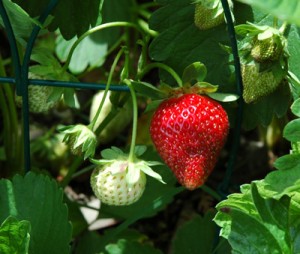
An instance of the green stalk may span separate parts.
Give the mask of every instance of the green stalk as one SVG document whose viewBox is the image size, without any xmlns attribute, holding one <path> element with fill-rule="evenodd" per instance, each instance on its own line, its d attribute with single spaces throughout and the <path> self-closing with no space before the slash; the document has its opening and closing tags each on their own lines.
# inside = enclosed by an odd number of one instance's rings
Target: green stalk
<svg viewBox="0 0 300 254">
<path fill-rule="evenodd" d="M 142 79 L 143 76 L 151 70 L 155 68 L 159 68 L 164 70 L 168 72 L 174 79 L 177 83 L 179 87 L 181 87 L 183 86 L 182 81 L 178 74 L 170 67 L 162 63 L 150 63 L 138 74 L 138 78 L 141 79 Z"/>
<path fill-rule="evenodd" d="M 3 119 L 3 123 L 4 129 L 3 127 L 4 135 L 3 134 L 4 142 L 4 147 L 6 155 L 6 160 L 10 162 L 13 158 L 11 153 L 13 149 L 12 148 L 11 137 L 10 120 L 8 108 L 4 94 L 3 89 L 1 84 L 0 86 L 0 108 L 2 112 Z"/>
<path fill-rule="evenodd" d="M 220 195 L 215 191 L 206 185 L 201 186 L 200 188 L 214 198 L 218 201 L 221 201 L 222 199 Z"/>
<path fill-rule="evenodd" d="M 120 58 L 124 52 L 124 48 L 121 48 L 117 55 L 116 56 L 113 63 L 111 68 L 110 71 L 107 82 L 103 97 L 102 98 L 100 105 L 94 117 L 88 127 L 93 131 L 94 131 L 94 127 L 97 120 L 104 104 L 107 94 L 109 90 L 110 85 L 112 80 L 113 74 L 115 70 L 117 64 Z M 97 132 L 96 135 L 98 134 Z"/>
<path fill-rule="evenodd" d="M 1 93 L 0 103 L 3 114 L 5 135 L 4 135 L 6 155 L 8 156 L 8 162 L 15 164 L 11 167 L 15 167 L 17 162 L 20 166 L 22 162 L 20 154 L 21 152 L 20 140 L 18 128 L 18 117 L 14 100 L 14 96 L 11 85 L 6 84 L 2 84 Z M 4 63 L 2 58 L 0 54 L 0 76 L 6 76 L 6 72 L 4 67 Z"/>
<path fill-rule="evenodd" d="M 92 34 L 96 32 L 107 28 L 118 27 L 130 27 L 134 28 L 142 33 L 144 32 L 140 30 L 139 27 L 132 23 L 128 22 L 112 22 L 108 23 L 102 24 L 91 29 L 86 32 L 78 38 L 72 46 L 67 58 L 66 62 L 63 67 L 61 72 L 65 72 L 67 69 L 69 65 L 73 54 L 76 48 L 83 39 Z"/>
<path fill-rule="evenodd" d="M 131 80 L 126 79 L 125 81 L 124 79 L 125 84 L 129 87 L 132 99 L 133 107 L 133 122 L 132 133 L 130 149 L 128 160 L 129 163 L 134 161 L 135 157 L 134 150 L 135 152 L 135 147 L 137 132 L 138 114 L 138 108 L 136 94 L 134 89 L 130 81 Z"/>
</svg>

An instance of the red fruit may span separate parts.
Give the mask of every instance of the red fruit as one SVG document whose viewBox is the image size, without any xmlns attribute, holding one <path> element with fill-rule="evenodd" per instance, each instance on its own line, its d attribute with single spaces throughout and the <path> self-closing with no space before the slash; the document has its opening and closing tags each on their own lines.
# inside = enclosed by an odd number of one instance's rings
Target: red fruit
<svg viewBox="0 0 300 254">
<path fill-rule="evenodd" d="M 228 117 L 226 112 L 219 103 L 206 96 L 195 94 L 185 94 L 178 97 L 172 97 L 161 103 L 155 113 L 151 121 L 150 128 L 150 132 L 152 140 L 158 152 L 167 165 L 171 168 L 180 184 L 191 190 L 195 189 L 203 184 L 212 171 L 216 163 L 229 131 L 229 124 Z"/>
</svg>

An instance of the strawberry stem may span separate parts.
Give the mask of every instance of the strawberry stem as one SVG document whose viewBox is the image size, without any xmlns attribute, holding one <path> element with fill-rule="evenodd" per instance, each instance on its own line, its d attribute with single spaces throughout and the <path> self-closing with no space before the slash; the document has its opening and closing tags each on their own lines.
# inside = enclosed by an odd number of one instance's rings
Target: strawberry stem
<svg viewBox="0 0 300 254">
<path fill-rule="evenodd" d="M 7 169 L 12 168 L 17 168 L 21 167 L 22 163 L 22 159 L 21 146 L 22 139 L 20 137 L 18 124 L 18 117 L 16 109 L 16 106 L 14 102 L 14 97 L 11 85 L 3 84 L 3 89 L 0 88 L 0 100 L 1 110 L 3 114 L 3 118 L 4 128 L 8 131 L 4 132 L 9 135 L 4 135 L 5 151 L 6 155 L 9 159 L 7 161 L 20 164 L 16 165 L 8 165 Z M 0 54 L 0 76 L 6 77 L 6 72 L 4 66 L 4 62 Z M 15 147 L 12 150 L 12 144 Z"/>
<path fill-rule="evenodd" d="M 174 79 L 177 83 L 179 87 L 181 87 L 183 86 L 181 78 L 179 76 L 172 68 L 165 64 L 161 63 L 151 63 L 146 66 L 145 66 L 143 70 L 140 71 L 140 73 L 138 73 L 138 79 L 141 80 L 143 76 L 151 70 L 155 68 L 159 68 L 164 70 L 168 72 Z"/>
<path fill-rule="evenodd" d="M 96 113 L 88 127 L 93 131 L 94 131 L 94 127 L 101 111 L 105 101 L 112 79 L 113 74 L 115 70 L 117 64 L 120 58 L 124 52 L 125 48 L 123 46 L 117 54 L 111 67 L 107 82 L 103 97 L 102 98 L 99 108 L 98 108 Z M 97 136 L 101 130 L 100 131 L 99 128 L 95 131 L 95 133 Z"/>
<path fill-rule="evenodd" d="M 134 28 L 143 34 L 143 32 L 136 24 L 128 22 L 111 22 L 103 24 L 102 24 L 95 27 L 89 30 L 80 36 L 75 42 L 72 46 L 69 53 L 66 61 L 62 69 L 62 73 L 66 72 L 67 69 L 69 65 L 73 54 L 76 48 L 80 43 L 80 42 L 88 36 L 96 32 L 107 28 L 116 27 L 130 27 Z"/>
<path fill-rule="evenodd" d="M 135 151 L 135 147 L 137 132 L 138 113 L 138 111 L 137 100 L 135 91 L 132 85 L 130 80 L 126 79 L 125 78 L 124 82 L 129 88 L 131 94 L 133 106 L 133 122 L 132 133 L 130 149 L 128 160 L 129 163 L 134 161 L 135 156 L 134 151 Z"/>
</svg>

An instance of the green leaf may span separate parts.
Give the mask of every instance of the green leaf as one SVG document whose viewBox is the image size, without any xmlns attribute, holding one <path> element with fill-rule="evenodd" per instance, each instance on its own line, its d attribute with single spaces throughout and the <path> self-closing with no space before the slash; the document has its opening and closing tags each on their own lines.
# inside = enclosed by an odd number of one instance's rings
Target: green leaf
<svg viewBox="0 0 300 254">
<path fill-rule="evenodd" d="M 122 152 L 109 148 L 111 149 L 105 149 L 101 151 L 101 155 L 104 159 L 111 160 L 117 159 L 120 155 L 124 155 L 125 154 L 121 151 Z"/>
<path fill-rule="evenodd" d="M 49 27 L 50 31 L 55 31 L 58 27 L 65 39 L 70 39 L 76 35 L 80 36 L 82 34 L 87 31 L 90 27 L 95 25 L 98 18 L 100 8 L 102 4 L 102 0 L 89 0 L 85 1 L 75 0 L 66 0 L 62 1 L 59 1 L 56 7 L 51 15 L 54 17 Z M 50 2 L 47 0 L 35 0 L 29 1 L 15 0 L 13 1 L 17 3 L 29 13 L 31 17 L 36 17 L 40 16 L 45 9 Z"/>
<path fill-rule="evenodd" d="M 88 68 L 90 69 L 101 66 L 105 61 L 110 48 L 115 46 L 116 42 L 121 38 L 122 29 L 115 27 L 96 32 L 88 36 L 78 45 L 73 54 L 69 67 L 70 71 L 77 74 L 81 73 Z M 101 24 L 117 21 L 130 21 L 132 6 L 127 0 L 111 0 L 109 1 L 101 1 L 103 4 L 101 12 L 101 17 L 99 13 L 98 21 L 102 17 L 101 22 L 96 23 Z M 64 34 L 62 36 L 58 36 L 56 43 L 57 43 L 56 52 L 61 61 L 65 61 L 73 44 L 78 37 L 68 38 L 67 39 Z"/>
<path fill-rule="evenodd" d="M 287 22 L 293 23 L 299 26 L 300 26 L 300 18 L 299 20 L 300 12 L 300 6 L 298 0 L 277 0 L 279 1 L 269 0 L 264 1 L 258 0 L 239 0 L 239 1 L 250 5 L 254 7 L 256 7 L 267 13 L 269 13 L 284 21 L 289 21 Z"/>
<path fill-rule="evenodd" d="M 231 215 L 233 219 L 231 224 L 232 230 L 229 236 L 228 240 L 235 253 L 251 254 L 268 253 L 276 253 L 278 254 L 283 253 L 278 243 L 270 231 L 266 228 L 262 222 L 251 216 L 239 210 L 232 210 Z"/>
<path fill-rule="evenodd" d="M 296 168 L 299 168 L 300 170 L 300 154 L 288 154 L 278 158 L 274 163 L 274 167 L 280 170 L 288 170 Z"/>
<path fill-rule="evenodd" d="M 188 84 L 193 84 L 199 82 L 204 81 L 205 78 L 207 74 L 207 70 L 204 64 L 200 62 L 195 62 L 186 67 L 183 72 L 182 78 L 183 84 L 190 83 Z"/>
<path fill-rule="evenodd" d="M 292 142 L 300 141 L 300 119 L 297 119 L 290 121 L 285 127 L 283 131 L 283 137 Z"/>
<path fill-rule="evenodd" d="M 189 253 L 194 254 L 198 253 L 205 254 L 211 254 L 213 249 L 217 229 L 215 224 L 212 220 L 214 216 L 213 212 L 207 212 L 204 217 L 197 215 L 187 222 L 178 228 L 172 241 L 171 248 L 172 253 L 175 254 Z"/>
<path fill-rule="evenodd" d="M 18 253 L 27 254 L 28 252 L 30 237 L 30 222 L 25 220 L 20 221 L 15 218 L 10 216 L 3 222 L 0 228 L 0 253 L 5 254 Z"/>
<path fill-rule="evenodd" d="M 75 254 L 91 254 L 100 253 L 98 252 L 104 249 L 104 247 L 105 243 L 102 242 L 102 237 L 99 236 L 96 231 L 85 231 L 78 239 L 77 246 L 76 244 Z"/>
<path fill-rule="evenodd" d="M 68 216 L 69 220 L 72 224 L 72 237 L 74 238 L 79 236 L 88 228 L 88 224 L 83 215 L 80 209 L 80 207 L 76 201 L 70 200 L 65 194 L 64 198 L 64 202 L 65 201 L 68 207 Z"/>
<path fill-rule="evenodd" d="M 273 183 L 265 184 L 269 179 L 254 182 L 250 185 L 248 184 L 241 187 L 241 194 L 232 194 L 228 196 L 228 199 L 221 202 L 217 205 L 218 213 L 214 219 L 218 225 L 222 227 L 221 233 L 229 242 L 233 249 L 233 253 L 284 253 L 296 253 L 292 251 L 298 245 L 294 241 L 298 236 L 299 228 L 300 224 L 295 220 L 296 216 L 300 211 L 300 206 L 292 203 L 295 192 L 287 194 L 288 192 L 274 198 L 274 192 L 270 192 L 270 187 L 276 187 L 276 184 L 284 183 L 287 178 L 280 180 L 280 176 L 275 178 Z M 289 172 L 287 170 L 283 171 L 275 171 L 282 176 Z M 290 177 L 294 179 L 295 175 L 290 171 Z M 294 229 L 297 237 L 292 236 Z M 290 181 L 287 185 L 291 185 Z"/>
<path fill-rule="evenodd" d="M 264 126 L 268 126 L 271 122 L 274 115 L 275 115 L 279 118 L 285 115 L 290 105 L 291 98 L 291 94 L 288 86 L 282 85 L 276 91 L 269 95 L 263 98 L 256 103 L 252 104 L 245 104 L 244 107 L 243 122 L 243 126 L 246 130 L 250 130 L 254 128 L 259 124 L 261 124 Z"/>
<path fill-rule="evenodd" d="M 15 36 L 18 42 L 20 42 L 24 47 L 31 33 L 33 28 L 37 23 L 34 19 L 30 18 L 30 16 L 18 5 L 8 0 L 4 0 L 3 3 L 9 17 L 12 28 Z M 4 24 L 2 19 L 0 15 L 0 25 L 4 28 Z"/>
<path fill-rule="evenodd" d="M 137 145 L 139 146 L 135 146 L 134 150 L 134 154 L 138 157 L 142 155 L 146 152 L 147 148 L 146 146 L 142 145 Z"/>
<path fill-rule="evenodd" d="M 288 195 L 292 198 L 293 206 L 300 208 L 299 201 L 300 203 L 300 171 L 299 167 L 297 167 L 287 170 L 278 170 L 270 173 L 266 176 L 264 180 L 258 183 L 259 188 L 261 193 L 266 197 L 270 197 L 279 198 L 284 195 Z"/>
<path fill-rule="evenodd" d="M 289 60 L 288 58 L 289 64 L 289 72 L 292 72 L 298 80 L 299 82 L 300 76 L 299 70 L 300 68 L 300 64 L 299 60 L 300 54 L 300 47 L 298 46 L 296 46 L 300 39 L 300 33 L 299 28 L 295 25 L 291 25 L 287 31 L 288 40 L 287 47 L 289 54 Z"/>
<path fill-rule="evenodd" d="M 189 65 L 196 62 L 200 62 L 204 64 L 208 71 L 206 81 L 215 84 L 227 84 L 230 71 L 228 63 L 229 55 L 220 45 L 229 45 L 228 38 L 228 34 L 225 28 L 225 24 L 205 31 L 199 31 L 194 24 L 194 17 L 195 5 L 193 0 L 187 0 L 177 1 L 168 0 L 161 2 L 163 6 L 154 12 L 151 17 L 149 23 L 150 28 L 159 32 L 158 36 L 154 38 L 149 47 L 150 56 L 153 60 L 163 62 L 171 67 L 178 73 L 183 73 L 184 69 Z M 160 72 L 161 79 L 167 83 L 174 84 L 173 80 L 169 76 L 166 72 Z"/>
<path fill-rule="evenodd" d="M 37 174 L 30 172 L 23 177 L 17 174 L 11 181 L 4 179 L 0 180 L 0 220 L 1 224 L 8 216 L 13 216 L 19 220 L 28 220 L 31 224 L 31 231 L 30 238 L 29 253 L 43 253 L 47 254 L 64 253 L 69 253 L 70 249 L 71 233 L 71 226 L 68 220 L 68 215 L 67 208 L 62 199 L 63 193 L 55 181 L 46 176 Z"/>
<path fill-rule="evenodd" d="M 93 34 L 80 41 L 82 42 L 78 45 L 73 53 L 70 63 L 68 67 L 71 72 L 75 74 L 79 74 L 88 68 L 93 68 L 101 66 L 105 61 L 109 43 L 110 43 L 109 39 L 104 37 L 99 37 L 102 35 L 97 34 Z M 77 39 L 77 37 L 74 37 L 70 40 L 65 40 L 62 35 L 59 35 L 56 40 L 56 46 L 55 50 L 57 55 L 62 62 L 66 61 L 71 48 Z"/>
<path fill-rule="evenodd" d="M 289 219 L 290 197 L 286 196 L 281 196 L 280 200 L 270 199 L 265 199 L 261 197 L 255 184 L 256 183 L 252 183 L 251 187 L 253 200 L 256 208 L 263 222 L 265 227 L 270 231 L 271 231 L 274 237 L 279 244 L 281 249 L 282 249 L 282 253 L 289 253 L 289 247 L 287 242 L 288 238 L 285 233 L 289 230 Z"/>
<path fill-rule="evenodd" d="M 298 99 L 294 101 L 291 107 L 291 109 L 294 115 L 297 115 L 295 116 L 300 117 L 300 98 L 298 98 Z"/>
</svg>

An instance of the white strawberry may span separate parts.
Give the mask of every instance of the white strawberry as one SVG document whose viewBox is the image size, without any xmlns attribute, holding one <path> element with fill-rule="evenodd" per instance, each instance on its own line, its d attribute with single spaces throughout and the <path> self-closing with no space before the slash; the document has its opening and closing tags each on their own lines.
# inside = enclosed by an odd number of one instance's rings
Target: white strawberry
<svg viewBox="0 0 300 254">
<path fill-rule="evenodd" d="M 93 173 L 91 177 L 91 185 L 96 197 L 100 199 L 104 203 L 110 205 L 116 205 L 120 206 L 125 205 L 129 205 L 137 201 L 142 195 L 145 189 L 146 183 L 146 178 L 145 174 L 141 171 L 139 171 L 140 175 L 135 183 L 130 186 L 126 179 L 126 169 L 128 166 L 128 161 L 116 161 L 112 163 L 104 166 L 97 166 Z M 116 173 L 112 173 L 115 171 L 120 171 Z"/>
<path fill-rule="evenodd" d="M 123 206 L 132 204 L 140 199 L 145 189 L 146 183 L 146 174 L 151 176 L 164 183 L 160 175 L 153 171 L 150 166 L 160 165 L 160 162 L 148 162 L 135 158 L 134 161 L 129 160 L 128 155 L 123 153 L 120 149 L 113 147 L 110 149 L 106 149 L 101 152 L 101 154 L 104 159 L 98 160 L 90 160 L 94 163 L 98 165 L 94 170 L 91 176 L 91 186 L 97 198 L 98 198 L 104 203 L 108 205 Z M 144 148 L 140 149 L 136 149 L 145 152 Z"/>
</svg>

